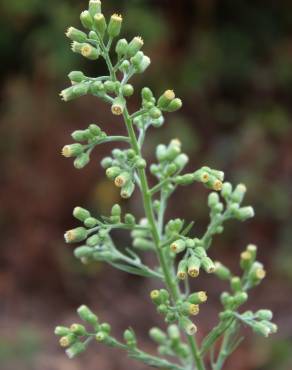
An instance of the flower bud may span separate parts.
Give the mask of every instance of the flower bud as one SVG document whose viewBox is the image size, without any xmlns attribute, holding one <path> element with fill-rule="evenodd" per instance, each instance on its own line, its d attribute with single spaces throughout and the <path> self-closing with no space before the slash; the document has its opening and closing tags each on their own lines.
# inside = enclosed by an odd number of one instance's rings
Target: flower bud
<svg viewBox="0 0 292 370">
<path fill-rule="evenodd" d="M 120 194 L 122 198 L 126 199 L 130 198 L 135 189 L 135 186 L 133 182 L 132 181 L 128 181 L 122 188 Z"/>
<path fill-rule="evenodd" d="M 115 204 L 112 208 L 111 211 L 111 215 L 114 216 L 120 216 L 121 214 L 121 208 L 119 204 Z"/>
<path fill-rule="evenodd" d="M 84 336 L 86 334 L 86 330 L 84 326 L 83 325 L 74 323 L 70 327 L 70 331 L 77 336 Z"/>
<path fill-rule="evenodd" d="M 82 353 L 86 350 L 86 346 L 85 343 L 80 342 L 76 342 L 65 351 L 69 359 L 71 359 Z"/>
<path fill-rule="evenodd" d="M 117 42 L 115 50 L 119 57 L 121 57 L 125 55 L 126 55 L 126 54 L 128 50 L 128 43 L 126 39 L 121 39 Z"/>
<path fill-rule="evenodd" d="M 83 81 L 86 77 L 83 72 L 79 71 L 71 71 L 68 75 L 69 79 L 73 82 L 75 83 L 79 83 Z"/>
<path fill-rule="evenodd" d="M 74 334 L 68 334 L 68 335 L 61 337 L 59 341 L 60 346 L 64 348 L 69 346 L 75 342 L 76 340 L 76 338 Z"/>
<path fill-rule="evenodd" d="M 80 246 L 82 247 L 77 247 L 74 251 L 74 256 L 79 259 L 86 257 L 90 257 L 91 256 L 93 251 L 91 247 L 85 246 Z"/>
<path fill-rule="evenodd" d="M 119 69 L 121 72 L 125 74 L 129 72 L 130 70 L 130 62 L 128 60 L 124 60 L 120 66 Z"/>
<path fill-rule="evenodd" d="M 73 27 L 69 27 L 66 32 L 65 35 L 73 41 L 81 43 L 86 42 L 87 38 L 87 34 Z"/>
<path fill-rule="evenodd" d="M 101 13 L 97 13 L 94 17 L 93 19 L 94 25 L 97 31 L 102 38 L 103 38 L 104 35 L 107 27 L 106 21 L 104 15 Z"/>
<path fill-rule="evenodd" d="M 77 156 L 83 152 L 83 145 L 77 143 L 75 144 L 67 145 L 62 148 L 62 155 L 67 158 L 73 157 Z"/>
<path fill-rule="evenodd" d="M 103 342 L 107 339 L 108 335 L 108 334 L 102 331 L 101 331 L 97 332 L 97 333 L 95 337 L 98 342 Z"/>
<path fill-rule="evenodd" d="M 111 38 L 117 37 L 120 34 L 122 22 L 122 16 L 117 14 L 113 14 L 110 19 L 107 30 L 108 34 Z"/>
<path fill-rule="evenodd" d="M 252 282 L 257 285 L 260 281 L 264 279 L 266 275 L 266 271 L 264 269 L 262 264 L 258 262 L 254 262 L 254 263 L 251 268 L 250 274 L 249 276 Z"/>
<path fill-rule="evenodd" d="M 133 331 L 128 329 L 126 330 L 125 330 L 123 335 L 124 339 L 128 346 L 128 347 L 132 348 L 132 349 L 136 347 L 137 343 L 136 337 Z"/>
<path fill-rule="evenodd" d="M 93 25 L 93 19 L 89 11 L 85 10 L 86 11 L 81 12 L 80 16 L 80 20 L 84 28 L 88 29 L 92 29 Z"/>
<path fill-rule="evenodd" d="M 230 282 L 231 286 L 231 288 L 234 292 L 238 292 L 242 291 L 242 287 L 241 280 L 239 277 L 235 276 L 233 277 L 232 277 Z"/>
<path fill-rule="evenodd" d="M 247 190 L 245 185 L 244 184 L 240 184 L 238 185 L 237 185 L 231 196 L 232 201 L 240 204 L 242 201 Z"/>
<path fill-rule="evenodd" d="M 91 16 L 94 17 L 96 14 L 101 12 L 101 1 L 99 0 L 90 0 L 89 2 L 89 6 L 88 10 Z"/>
<path fill-rule="evenodd" d="M 88 228 L 92 228 L 94 227 L 98 224 L 98 220 L 97 219 L 93 217 L 88 217 L 90 218 L 86 218 L 84 221 L 84 225 Z"/>
<path fill-rule="evenodd" d="M 202 267 L 207 273 L 213 273 L 215 270 L 215 266 L 213 261 L 208 257 L 203 257 L 201 261 Z"/>
<path fill-rule="evenodd" d="M 239 306 L 243 304 L 247 301 L 248 297 L 248 294 L 245 292 L 239 292 L 235 294 L 234 299 L 234 303 L 238 306 Z"/>
<path fill-rule="evenodd" d="M 71 134 L 71 136 L 72 138 L 77 141 L 82 141 L 80 142 L 88 140 L 88 136 L 86 130 L 77 130 L 75 131 Z"/>
<path fill-rule="evenodd" d="M 176 99 L 173 99 L 165 109 L 168 112 L 174 112 L 178 110 L 182 107 L 182 100 L 178 98 L 174 98 Z"/>
<path fill-rule="evenodd" d="M 81 169 L 83 168 L 89 163 L 90 159 L 90 158 L 88 153 L 81 153 L 74 161 L 74 167 L 77 169 Z"/>
<path fill-rule="evenodd" d="M 100 135 L 102 131 L 101 131 L 100 127 L 95 124 L 90 124 L 89 126 L 89 130 L 92 135 L 94 136 L 98 136 Z"/>
<path fill-rule="evenodd" d="M 196 326 L 191 320 L 184 316 L 183 316 L 179 318 L 179 324 L 184 331 L 185 331 L 187 335 L 193 335 L 197 332 L 197 328 Z"/>
<path fill-rule="evenodd" d="M 101 166 L 105 169 L 106 169 L 112 166 L 113 161 L 111 157 L 106 157 L 104 158 L 103 158 L 101 162 Z"/>
<path fill-rule="evenodd" d="M 88 86 L 84 84 L 80 83 L 82 84 L 75 85 L 65 89 L 60 92 L 60 97 L 61 95 L 62 100 L 66 101 L 66 102 L 82 96 L 86 95 L 88 91 Z"/>
<path fill-rule="evenodd" d="M 217 277 L 222 280 L 229 280 L 231 277 L 231 273 L 229 269 L 221 263 L 217 261 L 215 263 L 215 268 L 214 272 Z"/>
<path fill-rule="evenodd" d="M 177 278 L 181 280 L 185 280 L 187 276 L 187 261 L 185 260 L 181 260 L 178 265 L 177 272 Z"/>
<path fill-rule="evenodd" d="M 161 303 L 161 298 L 159 290 L 152 290 L 150 293 L 150 297 L 153 302 L 157 305 Z"/>
<path fill-rule="evenodd" d="M 252 326 L 253 331 L 257 334 L 259 334 L 265 337 L 268 337 L 270 335 L 271 331 L 269 327 L 261 322 L 254 322 L 254 324 Z"/>
<path fill-rule="evenodd" d="M 180 332 L 178 326 L 174 324 L 173 324 L 169 326 L 167 330 L 169 338 L 171 339 L 172 343 L 178 343 L 180 339 Z"/>
<path fill-rule="evenodd" d="M 273 316 L 273 314 L 271 310 L 265 309 L 260 309 L 262 310 L 258 310 L 255 314 L 257 318 L 261 320 L 265 320 L 269 321 L 272 320 Z"/>
<path fill-rule="evenodd" d="M 154 98 L 152 91 L 148 87 L 144 87 L 141 92 L 142 99 L 148 101 L 152 101 Z"/>
<path fill-rule="evenodd" d="M 252 255 L 249 251 L 245 250 L 247 251 L 242 252 L 240 256 L 240 265 L 243 270 L 247 270 L 251 265 L 253 261 L 252 260 Z"/>
<path fill-rule="evenodd" d="M 157 308 L 158 313 L 165 315 L 168 313 L 168 309 L 167 305 L 163 304 L 160 304 Z"/>
<path fill-rule="evenodd" d="M 134 65 L 136 73 L 142 73 L 148 68 L 151 63 L 151 61 L 149 57 L 144 55 L 140 63 L 136 65 Z"/>
<path fill-rule="evenodd" d="M 195 178 L 193 174 L 187 174 L 180 176 L 176 176 L 174 179 L 175 183 L 179 185 L 187 185 L 192 184 L 195 180 Z"/>
<path fill-rule="evenodd" d="M 166 150 L 166 159 L 170 161 L 174 160 L 180 153 L 181 151 L 181 142 L 177 139 L 172 139 Z"/>
<path fill-rule="evenodd" d="M 127 52 L 127 55 L 130 57 L 134 56 L 143 46 L 144 42 L 142 38 L 138 36 L 137 36 L 133 38 L 129 44 Z"/>
<path fill-rule="evenodd" d="M 179 253 L 185 250 L 186 246 L 186 244 L 184 240 L 180 239 L 177 240 L 171 243 L 170 247 L 171 251 L 178 254 Z"/>
<path fill-rule="evenodd" d="M 78 308 L 77 312 L 80 318 L 86 322 L 92 325 L 96 325 L 98 322 L 98 317 L 85 305 L 83 305 Z"/>
<path fill-rule="evenodd" d="M 87 237 L 87 230 L 83 227 L 79 227 L 71 230 L 68 230 L 64 235 L 64 236 L 66 243 L 77 243 L 86 239 Z"/>
<path fill-rule="evenodd" d="M 114 115 L 122 115 L 124 111 L 125 106 L 125 102 L 124 98 L 120 97 L 117 97 L 114 101 L 112 105 L 111 110 Z"/>
<path fill-rule="evenodd" d="M 195 253 L 198 257 L 202 259 L 203 258 L 207 257 L 207 255 L 206 251 L 203 247 L 197 246 L 195 249 Z M 198 241 L 197 242 L 198 244 Z"/>
<path fill-rule="evenodd" d="M 136 220 L 135 219 L 134 215 L 130 214 L 131 213 L 126 213 L 125 216 L 124 220 L 127 225 L 134 225 Z"/>
<path fill-rule="evenodd" d="M 189 257 L 187 261 L 188 271 L 189 276 L 193 277 L 194 278 L 198 276 L 199 274 L 200 267 L 201 263 L 200 259 L 193 255 L 194 256 Z"/>
<path fill-rule="evenodd" d="M 153 107 L 149 112 L 149 116 L 153 119 L 157 119 L 161 117 L 162 114 L 160 109 L 159 109 L 155 107 Z"/>
<path fill-rule="evenodd" d="M 166 334 L 161 330 L 158 328 L 154 327 L 152 328 L 151 328 L 149 332 L 149 336 L 150 336 L 152 340 L 159 344 L 164 344 L 166 342 L 167 338 Z"/>
<path fill-rule="evenodd" d="M 112 166 L 112 167 L 107 168 L 106 172 L 106 176 L 111 180 L 113 180 L 122 172 L 121 168 L 116 166 Z"/>
<path fill-rule="evenodd" d="M 158 99 L 158 107 L 162 109 L 166 109 L 169 105 L 171 101 L 175 99 L 175 95 L 173 90 L 166 90 L 162 96 Z"/>
<path fill-rule="evenodd" d="M 241 221 L 244 221 L 250 218 L 254 217 L 255 213 L 253 207 L 249 206 L 240 208 L 234 213 L 235 218 Z"/>
<path fill-rule="evenodd" d="M 94 60 L 98 59 L 99 55 L 99 51 L 96 48 L 89 44 L 86 43 L 82 45 L 81 51 L 81 55 L 88 59 L 93 60 Z"/>
<path fill-rule="evenodd" d="M 147 239 L 141 238 L 135 238 L 133 242 L 133 247 L 137 248 L 137 249 L 145 251 L 149 250 L 153 250 L 154 249 L 154 245 L 153 242 Z"/>
<path fill-rule="evenodd" d="M 70 329 L 66 327 L 62 326 L 57 326 L 54 331 L 54 334 L 58 336 L 65 336 L 69 334 L 70 334 Z"/>
<path fill-rule="evenodd" d="M 90 217 L 90 212 L 87 210 L 81 207 L 75 207 L 73 211 L 73 216 L 80 221 L 84 222 L 86 218 Z"/>
<path fill-rule="evenodd" d="M 134 92 L 134 87 L 130 84 L 125 84 L 122 88 L 122 95 L 126 97 L 132 96 Z"/>
<path fill-rule="evenodd" d="M 208 197 L 208 205 L 210 208 L 214 208 L 219 202 L 220 198 L 219 200 L 219 195 L 217 193 L 213 192 L 211 192 Z"/>
<path fill-rule="evenodd" d="M 121 173 L 115 178 L 114 182 L 116 186 L 121 188 L 125 186 L 131 179 L 131 174 L 129 172 L 125 172 L 125 171 Z"/>
<path fill-rule="evenodd" d="M 186 154 L 183 153 L 179 154 L 174 160 L 174 164 L 179 168 L 177 169 L 181 170 L 185 167 L 189 160 L 189 158 Z"/>
<path fill-rule="evenodd" d="M 187 297 L 189 298 L 187 298 L 189 302 L 195 304 L 199 304 L 203 303 L 207 301 L 207 295 L 205 291 L 199 291 L 201 292 L 192 293 L 192 294 Z"/>
<path fill-rule="evenodd" d="M 230 196 L 232 192 L 232 186 L 229 182 L 225 182 L 224 184 L 223 182 L 221 193 L 222 197 L 226 198 L 224 199 L 229 199 Z"/>
<path fill-rule="evenodd" d="M 182 314 L 185 315 L 197 315 L 199 312 L 199 305 L 188 302 L 183 302 L 179 309 Z"/>
<path fill-rule="evenodd" d="M 86 243 L 89 247 L 93 247 L 99 244 L 100 242 L 100 240 L 99 235 L 95 234 L 91 236 L 87 239 Z"/>
</svg>

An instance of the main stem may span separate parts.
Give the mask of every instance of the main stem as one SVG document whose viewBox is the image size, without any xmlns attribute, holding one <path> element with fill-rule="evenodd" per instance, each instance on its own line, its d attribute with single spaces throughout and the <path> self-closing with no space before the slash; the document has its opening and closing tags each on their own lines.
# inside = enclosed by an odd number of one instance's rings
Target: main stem
<svg viewBox="0 0 292 370">
<path fill-rule="evenodd" d="M 139 169 L 138 172 L 141 184 L 141 191 L 142 195 L 145 214 L 147 218 L 150 225 L 153 238 L 156 247 L 156 251 L 164 277 L 165 283 L 169 290 L 171 294 L 174 301 L 177 301 L 181 296 L 180 292 L 179 287 L 172 275 L 167 263 L 163 249 L 160 246 L 160 238 L 155 219 L 152 205 L 151 194 L 148 183 L 145 171 L 144 169 Z M 127 129 L 132 147 L 135 151 L 137 155 L 141 156 L 141 152 L 137 140 L 135 132 L 133 128 L 132 121 L 126 108 L 123 115 Z M 200 355 L 198 347 L 196 341 L 194 337 L 188 335 L 187 337 L 190 349 L 195 363 L 198 370 L 205 370 L 205 367 Z"/>
<path fill-rule="evenodd" d="M 163 249 L 160 246 L 160 239 L 154 215 L 152 204 L 151 194 L 148 183 L 145 170 L 143 169 L 137 169 L 141 184 L 141 191 L 143 200 L 143 204 L 146 216 L 150 225 L 158 259 L 161 267 L 166 285 L 170 292 L 172 297 L 175 302 L 179 299 L 181 295 L 179 287 L 172 275 L 167 263 Z M 123 113 L 123 117 L 126 125 L 132 148 L 137 155 L 141 156 L 141 152 L 133 126 L 131 118 L 126 106 Z M 197 370 L 206 370 L 200 354 L 195 338 L 188 335 L 187 338 L 194 362 L 196 364 Z M 109 54 L 102 41 L 101 42 L 102 48 L 104 53 L 104 57 L 111 76 L 114 81 L 117 80 L 115 71 L 112 64 Z"/>
</svg>

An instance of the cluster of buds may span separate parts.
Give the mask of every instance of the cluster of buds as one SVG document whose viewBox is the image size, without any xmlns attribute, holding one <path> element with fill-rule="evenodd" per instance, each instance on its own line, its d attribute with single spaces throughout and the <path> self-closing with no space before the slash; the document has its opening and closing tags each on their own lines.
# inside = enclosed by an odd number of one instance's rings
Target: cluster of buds
<svg viewBox="0 0 292 370">
<path fill-rule="evenodd" d="M 89 163 L 90 159 L 90 154 L 93 149 L 96 145 L 101 143 L 105 140 L 107 136 L 105 132 L 100 129 L 100 127 L 95 124 L 90 124 L 88 128 L 84 130 L 77 130 L 72 133 L 72 137 L 77 143 L 66 145 L 62 148 L 62 155 L 67 158 L 75 157 L 74 163 L 74 167 L 78 169 L 82 169 Z"/>
<path fill-rule="evenodd" d="M 178 321 L 180 327 L 189 335 L 193 335 L 197 330 L 196 325 L 191 321 L 189 317 L 198 315 L 199 311 L 199 305 L 207 301 L 207 297 L 206 293 L 202 291 L 193 293 L 184 300 L 178 300 L 174 306 L 172 306 L 169 297 L 168 291 L 164 289 L 150 291 L 152 292 L 150 294 L 151 299 L 156 306 L 159 313 L 164 315 L 166 323 L 173 323 Z"/>
<path fill-rule="evenodd" d="M 173 112 L 180 109 L 182 107 L 182 103 L 181 99 L 177 98 L 172 90 L 167 90 L 157 101 L 152 92 L 150 88 L 144 87 L 141 92 L 143 113 L 137 116 L 133 121 L 133 122 L 139 129 L 146 128 L 150 125 L 157 127 L 161 127 L 164 122 L 163 112 Z"/>
<path fill-rule="evenodd" d="M 208 273 L 213 273 L 215 269 L 214 263 L 211 259 L 207 254 L 205 250 L 201 245 L 200 240 L 195 238 L 196 239 L 185 239 L 187 240 L 178 239 L 172 243 L 171 243 L 170 247 L 171 251 L 177 254 L 184 249 L 188 247 L 188 249 L 183 258 L 179 261 L 177 269 L 177 278 L 180 280 L 185 280 L 188 276 L 192 278 L 198 277 L 201 268 Z"/>
<path fill-rule="evenodd" d="M 146 164 L 145 160 L 139 156 L 131 149 L 126 150 L 114 149 L 112 152 L 112 157 L 105 157 L 101 162 L 102 167 L 106 170 L 106 175 L 110 180 L 114 181 L 115 186 L 121 189 L 120 193 L 121 197 L 126 199 L 130 197 L 133 193 L 135 188 L 135 170 L 138 169 L 145 168 Z"/>
<path fill-rule="evenodd" d="M 216 191 L 220 191 L 222 189 L 224 177 L 224 172 L 217 170 L 212 169 L 206 166 L 203 166 L 203 167 L 196 171 L 192 173 L 188 173 L 174 178 L 174 182 L 179 185 L 188 185 L 193 183 L 196 181 L 204 184 L 204 186 L 208 188 Z"/>
<path fill-rule="evenodd" d="M 251 327 L 253 331 L 257 334 L 267 337 L 271 334 L 272 334 L 276 333 L 278 329 L 277 325 L 272 322 L 271 321 L 273 317 L 273 313 L 270 310 L 266 309 L 260 309 L 254 313 L 251 311 L 247 311 L 242 314 L 237 314 L 236 317 L 245 324 L 250 327 Z"/>
<path fill-rule="evenodd" d="M 159 144 L 156 149 L 156 157 L 159 164 L 151 164 L 150 169 L 151 173 L 155 176 L 161 181 L 167 179 L 171 180 L 176 178 L 176 175 L 181 171 L 182 171 L 187 164 L 189 160 L 188 156 L 181 152 L 181 143 L 178 139 L 174 139 L 170 141 L 169 145 Z M 171 191 L 174 189 L 174 185 L 169 181 L 165 186 L 165 190 Z"/>
<path fill-rule="evenodd" d="M 75 357 L 85 351 L 90 339 L 95 338 L 99 342 L 103 342 L 107 341 L 110 342 L 110 338 L 109 336 L 111 328 L 108 323 L 99 323 L 98 318 L 87 306 L 83 305 L 78 308 L 77 312 L 80 318 L 80 319 L 84 321 L 86 325 L 90 325 L 93 329 L 94 335 L 92 331 L 88 331 L 84 325 L 76 323 L 72 324 L 70 327 L 60 326 L 55 327 L 55 335 L 59 336 L 60 338 L 59 342 L 61 347 L 66 348 L 66 354 L 70 359 Z"/>
<path fill-rule="evenodd" d="M 176 356 L 180 358 L 185 359 L 189 357 L 190 353 L 188 346 L 184 343 L 181 339 L 180 331 L 178 325 L 172 324 L 167 327 L 167 332 L 162 331 L 160 328 L 154 327 L 150 329 L 149 334 L 152 340 L 158 344 L 158 350 L 159 354 L 166 356 Z"/>
</svg>

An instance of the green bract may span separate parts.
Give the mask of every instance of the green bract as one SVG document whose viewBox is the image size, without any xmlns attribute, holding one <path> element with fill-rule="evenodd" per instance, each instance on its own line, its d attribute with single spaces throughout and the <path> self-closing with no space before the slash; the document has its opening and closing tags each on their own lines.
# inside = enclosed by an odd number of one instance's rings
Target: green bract
<svg viewBox="0 0 292 370">
<path fill-rule="evenodd" d="M 72 40 L 72 51 L 90 60 L 104 58 L 109 74 L 99 77 L 89 77 L 81 71 L 71 71 L 68 76 L 72 85 L 60 92 L 64 102 L 86 95 L 95 96 L 107 103 L 112 114 L 122 116 L 127 135 L 109 136 L 93 122 L 85 129 L 74 131 L 71 136 L 74 142 L 64 146 L 62 153 L 65 157 L 74 158 L 74 166 L 79 170 L 88 164 L 94 147 L 109 142 L 123 143 L 123 149 L 116 148 L 100 162 L 106 176 L 119 189 L 121 198 L 129 198 L 136 192 L 141 192 L 145 217 L 138 221 L 133 214 L 123 212 L 119 204 L 113 205 L 109 215 L 97 216 L 81 206 L 74 207 L 73 215 L 81 224 L 65 233 L 65 241 L 70 244 L 78 244 L 74 250 L 75 257 L 85 264 L 95 261 L 103 261 L 122 271 L 158 280 L 157 285 L 164 284 L 164 288 L 151 291 L 150 298 L 167 325 L 165 329 L 155 328 L 150 329 L 149 335 L 158 346 L 158 356 L 153 356 L 139 349 L 137 339 L 133 329 L 125 329 L 122 342 L 114 338 L 109 324 L 100 322 L 99 318 L 85 305 L 76 310 L 83 324 L 75 323 L 69 327 L 58 326 L 54 333 L 60 337 L 60 345 L 66 348 L 67 355 L 72 358 L 84 352 L 89 342 L 95 340 L 100 343 L 125 350 L 131 358 L 141 361 L 152 367 L 175 370 L 191 369 L 206 370 L 206 354 L 211 354 L 211 366 L 213 370 L 221 370 L 226 359 L 236 348 L 240 342 L 239 331 L 241 324 L 251 327 L 254 332 L 264 336 L 276 332 L 277 326 L 271 322 L 273 313 L 266 309 L 242 312 L 240 308 L 248 299 L 248 291 L 258 285 L 265 276 L 264 266 L 257 260 L 257 246 L 249 244 L 240 257 L 241 276 L 236 276 L 220 262 L 214 262 L 209 252 L 214 236 L 223 232 L 226 220 L 235 219 L 243 221 L 254 216 L 253 207 L 241 206 L 247 189 L 242 183 L 234 187 L 228 182 L 224 182 L 224 172 L 205 166 L 187 173 L 183 172 L 190 158 L 182 151 L 181 142 L 174 138 L 170 143 L 158 145 L 156 149 L 156 162 L 149 165 L 149 170 L 156 180 L 156 184 L 150 189 L 146 171 L 147 163 L 143 156 L 142 149 L 146 133 L 151 126 L 159 127 L 165 123 L 164 114 L 181 109 L 182 102 L 171 89 L 167 90 L 157 98 L 148 86 L 141 90 L 141 107 L 134 113 L 128 112 L 127 99 L 134 94 L 134 87 L 128 81 L 136 74 L 144 72 L 150 64 L 150 58 L 142 52 L 143 40 L 136 35 L 130 42 L 123 38 L 117 40 L 122 28 L 122 16 L 115 14 L 108 19 L 102 13 L 100 0 L 90 0 L 88 9 L 82 12 L 80 18 L 84 31 L 69 27 L 65 35 Z M 193 222 L 188 223 L 180 218 L 165 221 L 165 212 L 168 200 L 179 186 L 190 185 L 197 181 L 210 191 L 207 204 L 210 209 L 210 222 L 204 235 L 192 235 Z M 188 280 L 205 273 L 211 273 L 230 284 L 230 291 L 221 293 L 222 310 L 218 316 L 218 324 L 197 344 L 196 332 L 200 331 L 199 320 L 192 318 L 200 313 L 202 304 L 207 301 L 207 294 L 203 291 L 190 292 Z M 129 230 L 132 238 L 132 245 L 121 249 L 116 246 L 111 236 L 113 229 Z M 148 266 L 141 257 L 145 251 L 156 254 L 158 266 Z M 171 361 L 163 358 L 170 355 Z M 115 51 L 115 61 L 111 58 Z M 215 346 L 220 350 L 215 354 Z"/>
</svg>

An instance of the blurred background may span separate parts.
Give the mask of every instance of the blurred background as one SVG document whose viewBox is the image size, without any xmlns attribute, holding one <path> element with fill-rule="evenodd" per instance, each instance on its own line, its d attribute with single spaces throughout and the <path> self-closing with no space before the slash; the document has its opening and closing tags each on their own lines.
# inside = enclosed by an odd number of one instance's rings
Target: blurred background
<svg viewBox="0 0 292 370">
<path fill-rule="evenodd" d="M 100 124 L 108 134 L 120 132 L 124 129 L 109 112 L 109 107 L 89 96 L 67 104 L 60 102 L 58 92 L 69 84 L 65 74 L 78 68 L 91 76 L 103 74 L 103 64 L 89 62 L 72 53 L 64 33 L 67 26 L 79 26 L 78 15 L 87 5 L 87 1 L 51 0 L 0 0 L 1 94 L 0 157 L 1 162 L 0 217 L 0 370 L 58 370 L 147 369 L 144 365 L 128 360 L 123 353 L 95 345 L 74 362 L 67 359 L 52 332 L 56 324 L 70 324 L 77 319 L 75 309 L 82 303 L 88 304 L 105 320 L 109 320 L 118 336 L 130 324 L 136 329 L 141 346 L 150 351 L 155 349 L 146 334 L 150 327 L 162 323 L 148 299 L 148 292 L 155 286 L 155 282 L 128 275 L 104 265 L 81 266 L 63 240 L 63 231 L 76 225 L 71 215 L 73 207 L 77 205 L 88 207 L 99 213 L 108 214 L 112 204 L 120 200 L 117 191 L 105 178 L 98 161 L 111 149 L 107 145 L 98 148 L 90 165 L 80 172 L 74 169 L 71 161 L 61 157 L 60 152 L 63 145 L 70 143 L 70 133 L 93 122 Z M 184 106 L 180 112 L 168 116 L 167 122 L 161 130 L 151 129 L 151 139 L 146 142 L 146 151 L 150 156 L 155 145 L 179 136 L 191 160 L 190 167 L 195 168 L 205 165 L 224 170 L 230 182 L 245 182 L 248 188 L 246 203 L 255 206 L 256 218 L 243 224 L 231 222 L 226 225 L 225 234 L 216 237 L 211 255 L 230 265 L 237 273 L 239 254 L 250 241 L 260 246 L 259 258 L 265 263 L 268 274 L 262 285 L 251 296 L 248 308 L 272 308 L 280 333 L 268 340 L 255 337 L 246 329 L 247 340 L 226 364 L 226 370 L 291 370 L 292 321 L 291 308 L 292 257 L 291 236 L 292 115 L 291 108 L 292 86 L 292 1 L 172 0 L 103 0 L 104 10 L 108 15 L 115 11 L 122 12 L 125 20 L 124 33 L 130 37 L 140 33 L 145 41 L 145 52 L 152 58 L 152 66 L 144 75 L 135 77 L 136 91 L 147 84 L 157 95 L 169 88 L 175 88 L 177 95 L 183 98 Z M 200 235 L 208 223 L 207 192 L 199 185 L 177 191 L 169 206 L 167 215 L 196 220 L 196 232 Z M 194 289 L 207 289 L 210 299 L 199 317 L 201 337 L 214 325 L 219 307 L 218 295 L 226 286 L 205 275 L 195 280 Z M 142 214 L 137 193 L 124 206 L 138 215 Z M 129 100 L 133 110 L 139 102 L 139 94 Z M 125 243 L 125 236 L 120 234 L 120 244 Z"/>
</svg>

